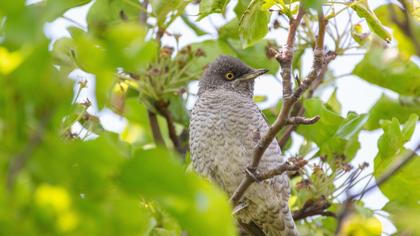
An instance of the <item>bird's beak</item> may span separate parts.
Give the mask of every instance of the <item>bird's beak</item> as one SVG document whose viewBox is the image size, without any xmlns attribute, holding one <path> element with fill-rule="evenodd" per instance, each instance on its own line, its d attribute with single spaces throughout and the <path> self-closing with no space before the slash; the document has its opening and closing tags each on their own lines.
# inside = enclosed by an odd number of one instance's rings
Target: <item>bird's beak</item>
<svg viewBox="0 0 420 236">
<path fill-rule="evenodd" d="M 238 79 L 242 81 L 254 79 L 261 75 L 262 75 L 268 72 L 270 70 L 266 69 L 255 69 L 250 72 L 241 76 L 241 77 Z"/>
</svg>

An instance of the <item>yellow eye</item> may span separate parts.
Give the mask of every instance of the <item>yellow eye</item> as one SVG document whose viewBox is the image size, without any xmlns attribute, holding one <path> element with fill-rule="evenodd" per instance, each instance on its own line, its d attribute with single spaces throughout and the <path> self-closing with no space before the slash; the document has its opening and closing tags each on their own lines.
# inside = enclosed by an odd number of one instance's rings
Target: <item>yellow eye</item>
<svg viewBox="0 0 420 236">
<path fill-rule="evenodd" d="M 228 80 L 233 80 L 234 78 L 234 74 L 231 72 L 229 72 L 225 74 L 225 78 Z"/>
</svg>

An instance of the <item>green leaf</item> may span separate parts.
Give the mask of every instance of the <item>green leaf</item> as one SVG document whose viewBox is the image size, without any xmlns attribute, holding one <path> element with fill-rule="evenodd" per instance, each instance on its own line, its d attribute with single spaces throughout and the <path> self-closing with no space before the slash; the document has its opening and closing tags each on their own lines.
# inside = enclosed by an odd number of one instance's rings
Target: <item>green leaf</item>
<svg viewBox="0 0 420 236">
<path fill-rule="evenodd" d="M 255 103 L 259 103 L 263 102 L 267 100 L 267 96 L 263 95 L 255 95 L 257 96 L 253 96 L 253 100 Z"/>
<path fill-rule="evenodd" d="M 354 74 L 369 82 L 394 91 L 403 95 L 413 96 L 420 96 L 420 70 L 418 66 L 411 61 L 403 60 L 395 49 L 390 48 L 386 49 L 375 47 L 371 47 L 365 55 L 362 61 L 357 64 L 353 71 Z"/>
<path fill-rule="evenodd" d="M 312 125 L 304 126 L 298 126 L 297 132 L 304 136 L 306 138 L 314 142 L 319 146 L 326 142 L 329 139 L 334 136 L 344 119 L 337 114 L 325 108 L 322 103 L 319 99 L 309 99 L 304 101 L 305 113 L 305 117 L 312 117 L 318 115 L 322 118 L 319 121 Z"/>
<path fill-rule="evenodd" d="M 398 230 L 398 232 L 420 232 L 420 228 L 413 222 L 416 222 L 418 214 L 414 214 L 420 211 L 420 206 L 418 203 L 418 199 L 420 199 L 420 189 L 418 188 L 420 176 L 419 167 L 420 169 L 420 156 L 415 156 L 411 161 L 406 164 L 403 168 L 398 171 L 387 181 L 379 187 L 383 193 L 389 200 L 383 209 L 391 214 L 390 218 L 392 219 Z M 404 156 L 410 154 L 413 150 L 408 150 L 402 147 L 400 151 L 395 155 L 385 159 L 379 156 L 375 160 L 375 177 L 381 176 L 384 170 L 387 169 L 392 162 L 396 162 Z"/>
<path fill-rule="evenodd" d="M 337 98 L 337 90 L 336 88 L 329 98 L 327 102 L 327 106 L 333 111 L 339 114 L 341 111 L 341 105 Z"/>
<path fill-rule="evenodd" d="M 309 9 L 310 8 L 315 9 L 319 9 L 321 8 L 324 1 L 325 0 L 303 0 L 301 1 L 305 9 Z"/>
<path fill-rule="evenodd" d="M 60 66 L 60 71 L 64 71 L 65 69 L 66 75 L 72 71 L 73 70 L 77 68 L 77 65 L 75 61 L 75 45 L 74 41 L 70 38 L 65 37 L 59 39 L 54 43 L 52 51 L 52 54 L 54 62 Z"/>
<path fill-rule="evenodd" d="M 398 232 L 403 232 L 409 235 L 420 235 L 420 226 L 418 223 L 420 220 L 420 216 L 418 213 L 418 209 L 404 206 L 396 204 L 392 201 L 387 203 L 383 209 L 385 211 L 391 214 L 389 218 L 393 221 L 392 222 L 396 227 Z"/>
<path fill-rule="evenodd" d="M 196 20 L 199 20 L 205 17 L 210 14 L 215 13 L 224 13 L 229 0 L 202 0 L 200 1 L 199 10 L 199 18 Z"/>
<path fill-rule="evenodd" d="M 43 143 L 35 153 L 28 166 L 35 177 L 40 180 L 55 184 L 65 184 L 75 190 L 77 194 L 84 193 L 92 199 L 103 199 L 106 197 L 101 195 L 105 186 L 109 187 L 112 174 L 115 174 L 116 168 L 123 160 L 120 152 L 114 145 L 110 145 L 105 139 L 101 138 L 91 141 L 76 141 L 69 143 L 63 142 L 59 137 L 49 134 L 45 139 Z M 54 158 L 49 157 L 54 156 Z"/>
<path fill-rule="evenodd" d="M 152 7 L 152 11 L 153 15 L 157 18 L 157 22 L 159 26 L 164 27 L 166 27 L 165 24 L 169 18 L 168 16 L 171 16 L 171 12 L 176 15 L 181 15 L 184 11 L 185 6 L 189 3 L 188 1 L 180 0 L 153 0 L 149 1 Z"/>
<path fill-rule="evenodd" d="M 375 104 L 370 110 L 369 115 L 369 119 L 365 125 L 365 129 L 369 130 L 373 130 L 379 128 L 380 128 L 379 121 L 382 119 L 391 119 L 395 117 L 402 122 L 406 122 L 412 113 L 420 115 L 420 107 L 415 104 L 408 104 L 400 102 L 389 97 L 385 95 L 382 95 Z"/>
<path fill-rule="evenodd" d="M 388 42 L 390 42 L 392 38 L 391 34 L 388 32 L 382 24 L 380 20 L 376 17 L 375 13 L 370 9 L 368 5 L 367 0 L 359 0 L 354 3 L 350 3 L 352 9 L 356 12 L 358 16 L 365 19 L 370 29 L 377 35 L 384 40 Z"/>
<path fill-rule="evenodd" d="M 411 114 L 407 121 L 405 123 L 402 130 L 403 140 L 405 142 L 409 141 L 412 135 L 413 134 L 416 127 L 416 122 L 418 121 L 419 117 L 419 116 L 415 114 Z"/>
<path fill-rule="evenodd" d="M 158 46 L 155 40 L 144 42 L 146 31 L 143 26 L 136 23 L 128 23 L 122 23 L 108 29 L 104 34 L 104 47 L 106 48 L 109 61 L 116 67 L 122 67 L 125 71 L 135 72 L 146 66 L 158 56 Z"/>
<path fill-rule="evenodd" d="M 263 40 L 257 43 L 252 46 L 245 49 L 241 49 L 240 43 L 238 40 L 230 39 L 221 39 L 217 40 L 207 40 L 199 43 L 195 43 L 190 45 L 193 50 L 195 50 L 199 48 L 203 50 L 206 56 L 194 59 L 194 63 L 190 66 L 189 70 L 193 73 L 199 73 L 204 71 L 206 65 L 214 60 L 219 56 L 224 54 L 233 56 L 237 57 L 246 63 L 250 66 L 256 68 L 264 68 L 269 69 L 269 74 L 275 74 L 279 68 L 279 64 L 274 60 L 270 58 L 266 55 L 266 49 L 270 43 L 268 40 Z"/>
<path fill-rule="evenodd" d="M 141 194 L 147 198 L 156 200 L 160 205 L 177 219 L 183 228 L 193 235 L 224 235 L 231 236 L 235 235 L 235 228 L 229 204 L 225 195 L 207 182 L 201 179 L 193 173 L 186 173 L 181 165 L 177 163 L 173 155 L 166 151 L 159 149 L 153 149 L 145 151 L 141 150 L 135 153 L 134 157 L 126 162 L 122 168 L 119 180 L 121 187 L 130 193 Z"/>
<path fill-rule="evenodd" d="M 87 23 L 89 31 L 94 34 L 100 36 L 109 28 L 125 21 L 134 22 L 132 23 L 138 22 L 138 18 L 141 11 L 141 7 L 139 1 L 133 1 L 129 0 L 125 1 L 105 0 L 97 0 L 92 6 L 89 10 L 87 17 Z"/>
<path fill-rule="evenodd" d="M 238 20 L 242 18 L 241 17 L 244 13 L 247 8 L 248 5 L 250 4 L 251 0 L 238 0 L 237 4 L 234 9 L 234 11 Z"/>
<path fill-rule="evenodd" d="M 237 18 L 233 18 L 233 19 L 222 26 L 218 29 L 219 40 L 220 39 L 226 39 L 228 38 L 238 40 L 239 38 L 239 34 L 238 30 L 239 24 L 239 19 Z"/>
<path fill-rule="evenodd" d="M 84 70 L 88 72 L 92 73 L 96 75 L 96 81 L 95 85 L 96 93 L 96 98 L 100 107 L 101 107 L 106 103 L 108 95 L 112 86 L 114 82 L 114 69 L 104 48 L 104 44 L 95 38 L 91 36 L 78 31 L 74 31 L 72 35 L 75 43 L 75 55 L 76 61 L 79 67 Z"/>
<path fill-rule="evenodd" d="M 33 208 L 34 203 L 33 194 L 27 200 L 30 205 L 19 208 L 13 210 L 14 214 L 24 208 L 27 209 L 25 216 L 20 218 L 22 222 L 32 225 L 36 228 L 41 228 L 42 232 L 35 231 L 35 235 L 53 231 L 55 235 L 64 233 L 56 229 L 60 218 L 69 210 L 74 213 L 69 220 L 76 220 L 77 227 L 72 230 L 71 234 L 86 235 L 94 235 L 115 234 L 128 235 L 145 234 L 150 220 L 150 209 L 139 203 L 139 196 L 129 195 L 119 190 L 113 180 L 126 157 L 122 154 L 121 149 L 117 140 L 110 142 L 103 137 L 90 141 L 79 141 L 65 142 L 53 134 L 49 133 L 44 136 L 42 143 L 36 149 L 27 164 L 25 173 L 30 175 L 25 184 L 31 183 L 31 188 L 39 191 L 39 185 L 46 185 L 61 189 L 71 200 L 71 206 L 67 209 L 61 209 L 58 215 L 48 222 L 39 222 L 39 215 L 46 210 Z M 52 201 L 63 201 L 62 196 L 50 194 L 47 200 Z M 20 228 L 18 232 L 30 232 L 24 228 Z M 106 229 L 102 226 L 106 225 Z"/>
<path fill-rule="evenodd" d="M 378 147 L 379 151 L 378 155 L 383 158 L 386 158 L 391 157 L 401 148 L 404 143 L 403 137 L 402 133 L 400 129 L 400 124 L 398 120 L 399 119 L 393 118 L 391 121 L 387 120 L 383 120 L 381 125 L 384 131 L 384 134 L 379 138 L 378 143 Z"/>
<path fill-rule="evenodd" d="M 316 143 L 319 148 L 320 155 L 334 156 L 335 155 L 344 155 L 347 159 L 345 160 L 349 161 L 354 157 L 360 147 L 358 140 L 358 135 L 367 120 L 367 115 L 358 115 L 354 113 L 349 113 L 346 119 L 342 118 L 340 115 L 329 110 L 325 107 L 319 99 L 309 99 L 304 101 L 305 112 L 305 116 L 312 117 L 318 115 L 322 118 L 313 125 L 305 126 L 300 126 L 297 128 L 297 132 L 302 135 L 308 140 Z"/>
<path fill-rule="evenodd" d="M 53 20 L 63 14 L 69 9 L 84 5 L 92 1 L 90 0 L 72 0 L 60 1 L 48 0 L 46 6 L 45 6 L 45 2 L 36 3 L 36 4 L 30 6 L 35 6 L 46 7 L 46 14 L 48 21 Z"/>
<path fill-rule="evenodd" d="M 268 31 L 268 25 L 270 18 L 270 13 L 261 9 L 264 0 L 254 0 L 250 2 L 247 8 L 242 15 L 240 19 L 239 25 L 239 29 L 238 29 L 243 48 L 246 48 L 254 44 L 264 38 Z"/>
<path fill-rule="evenodd" d="M 231 46 L 233 47 L 237 57 L 246 63 L 250 66 L 256 68 L 264 68 L 269 70 L 268 74 L 276 74 L 279 68 L 279 63 L 274 59 L 269 57 L 266 53 L 269 46 L 271 42 L 267 40 L 262 40 L 245 49 L 240 49 L 240 42 L 237 40 L 235 44 L 232 40 Z M 237 45 L 237 47 L 234 46 Z"/>
<path fill-rule="evenodd" d="M 189 45 L 193 50 L 202 49 L 205 55 L 201 57 L 195 58 L 193 63 L 189 67 L 188 69 L 191 74 L 201 74 L 204 70 L 207 65 L 214 60 L 219 56 L 223 54 L 234 55 L 235 53 L 228 44 L 221 40 L 206 40 L 198 43 L 194 43 Z M 184 56 L 179 54 L 176 56 Z"/>
<path fill-rule="evenodd" d="M 341 125 L 337 131 L 336 135 L 346 140 L 350 140 L 354 135 L 361 130 L 368 119 L 368 115 L 364 114 L 358 115 L 354 113 L 349 113 L 347 118 L 345 122 Z"/>
<path fill-rule="evenodd" d="M 188 127 L 189 121 L 189 116 L 188 112 L 186 108 L 186 101 L 180 96 L 170 96 L 169 101 L 169 110 L 173 116 L 174 121 L 178 123 L 182 124 L 187 127 Z"/>
<path fill-rule="evenodd" d="M 391 17 L 391 13 L 389 9 L 392 8 L 394 12 L 396 18 L 400 21 L 406 21 L 404 14 L 404 10 L 398 6 L 394 4 L 386 4 L 380 6 L 374 10 L 375 13 L 381 21 L 385 25 L 392 28 L 392 34 L 398 43 L 398 47 L 404 59 L 409 59 L 411 56 L 416 54 L 416 50 L 414 45 L 414 41 L 408 37 L 406 35 L 393 21 Z M 414 16 L 407 19 L 410 23 L 411 30 L 413 31 L 413 36 L 419 40 L 420 30 L 420 25 L 418 21 Z"/>
</svg>

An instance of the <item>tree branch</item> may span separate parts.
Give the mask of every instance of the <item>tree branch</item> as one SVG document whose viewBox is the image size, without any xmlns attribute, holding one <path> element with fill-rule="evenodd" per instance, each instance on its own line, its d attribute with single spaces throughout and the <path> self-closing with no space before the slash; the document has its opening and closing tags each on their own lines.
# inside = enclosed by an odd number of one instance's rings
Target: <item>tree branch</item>
<svg viewBox="0 0 420 236">
<path fill-rule="evenodd" d="M 162 136 L 160 128 L 158 122 L 156 114 L 153 112 L 148 110 L 148 114 L 149 122 L 152 132 L 153 137 L 156 144 L 159 145 L 165 146 L 164 140 Z"/>
<path fill-rule="evenodd" d="M 306 161 L 302 159 L 302 162 L 291 163 L 287 162 L 284 163 L 279 165 L 278 166 L 263 173 L 255 175 L 256 181 L 261 181 L 272 178 L 272 177 L 280 175 L 288 171 L 297 171 L 307 164 L 307 162 Z"/>
<path fill-rule="evenodd" d="M 14 185 L 17 176 L 19 172 L 25 165 L 28 159 L 32 154 L 37 147 L 41 144 L 42 140 L 45 130 L 47 124 L 51 117 L 51 113 L 47 113 L 42 116 L 40 121 L 36 129 L 32 134 L 24 147 L 16 156 L 11 159 L 8 170 L 7 181 L 7 188 L 10 192 Z"/>
<path fill-rule="evenodd" d="M 183 154 L 185 154 L 186 149 L 182 146 L 181 142 L 176 132 L 175 124 L 172 115 L 169 110 L 168 108 L 169 104 L 165 102 L 161 101 L 156 102 L 156 107 L 160 114 L 165 118 L 167 125 L 169 136 L 171 140 L 171 141 L 178 153 Z"/>
<path fill-rule="evenodd" d="M 280 113 L 275 121 L 264 136 L 261 138 L 253 152 L 252 164 L 246 170 L 254 174 L 264 153 L 267 148 L 274 139 L 276 134 L 286 125 L 289 118 L 289 114 L 292 107 L 300 97 L 304 91 L 308 88 L 312 81 L 317 78 L 322 67 L 324 54 L 323 53 L 325 30 L 327 22 L 324 17 L 322 11 L 318 14 L 319 22 L 319 33 L 317 43 L 314 52 L 314 58 L 312 70 L 307 77 L 295 92 L 291 93 L 291 63 L 287 63 L 293 58 L 293 50 L 294 37 L 298 26 L 304 13 L 302 8 L 299 8 L 298 16 L 293 20 L 291 20 L 286 46 L 282 48 L 283 54 L 273 49 L 272 51 L 276 58 L 280 63 L 283 73 L 282 72 L 283 82 L 283 104 Z M 252 175 L 247 174 L 236 189 L 230 199 L 234 206 L 238 203 L 245 192 L 248 188 L 256 179 L 252 177 Z"/>
<path fill-rule="evenodd" d="M 305 97 L 307 99 L 312 97 L 314 92 L 322 82 L 326 72 L 328 68 L 329 63 L 336 58 L 336 52 L 330 51 L 325 55 L 325 56 L 322 69 L 317 79 L 314 80 L 308 90 Z M 278 143 L 282 150 L 290 137 L 292 132 L 296 129 L 298 125 L 294 124 L 289 126 L 288 126 L 282 134 L 278 142 Z M 291 113 L 292 116 L 303 116 L 305 111 L 304 106 L 300 103 L 295 103 Z"/>
</svg>

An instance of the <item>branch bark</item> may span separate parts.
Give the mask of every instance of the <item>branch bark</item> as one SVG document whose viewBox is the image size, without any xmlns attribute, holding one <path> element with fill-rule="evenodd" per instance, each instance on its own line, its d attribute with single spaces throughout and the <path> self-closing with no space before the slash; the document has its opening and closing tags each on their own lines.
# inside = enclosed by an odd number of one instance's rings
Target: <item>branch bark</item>
<svg viewBox="0 0 420 236">
<path fill-rule="evenodd" d="M 299 25 L 304 13 L 303 8 L 300 7 L 297 17 L 291 20 L 286 46 L 282 48 L 281 52 L 272 49 L 273 54 L 281 66 L 283 83 L 283 105 L 279 114 L 276 120 L 265 135 L 261 138 L 253 152 L 252 162 L 245 172 L 256 173 L 259 163 L 265 151 L 274 139 L 276 134 L 286 125 L 290 115 L 290 110 L 300 97 L 308 88 L 311 82 L 317 78 L 322 68 L 324 55 L 323 51 L 325 30 L 327 22 L 321 10 L 318 14 L 318 18 L 319 32 L 316 46 L 314 52 L 314 58 L 311 72 L 308 75 L 295 91 L 292 94 L 291 73 L 291 63 L 293 56 L 293 49 L 294 39 L 298 25 Z M 247 174 L 236 189 L 230 199 L 234 206 L 238 203 L 251 184 L 257 180 L 251 174 Z"/>
<path fill-rule="evenodd" d="M 326 54 L 324 59 L 323 66 L 319 75 L 318 78 L 313 81 L 306 94 L 305 99 L 311 98 L 313 96 L 314 92 L 322 82 L 326 72 L 328 68 L 329 63 L 335 59 L 337 54 L 331 51 Z M 286 128 L 279 139 L 278 143 L 281 149 L 283 149 L 291 135 L 293 131 L 297 128 L 298 124 L 293 124 L 286 127 Z M 295 103 L 292 110 L 291 115 L 294 116 L 303 116 L 305 111 L 304 106 L 300 103 Z"/>
<path fill-rule="evenodd" d="M 320 118 L 320 116 L 318 115 L 316 116 L 311 118 L 307 118 L 299 116 L 291 117 L 287 120 L 287 124 L 290 125 L 294 125 L 303 124 L 308 125 L 316 123 Z"/>
<path fill-rule="evenodd" d="M 156 104 L 156 108 L 163 117 L 165 118 L 167 125 L 169 136 L 173 145 L 178 153 L 183 154 L 185 154 L 186 149 L 182 146 L 181 142 L 176 132 L 175 124 L 171 113 L 168 108 L 169 104 L 165 102 L 159 100 Z"/>
<path fill-rule="evenodd" d="M 152 132 L 153 137 L 156 144 L 159 145 L 165 146 L 164 140 L 162 136 L 160 128 L 158 122 L 156 114 L 153 112 L 148 110 L 148 114 L 149 122 Z"/>
</svg>

